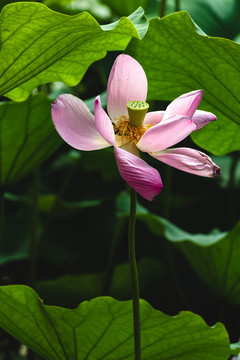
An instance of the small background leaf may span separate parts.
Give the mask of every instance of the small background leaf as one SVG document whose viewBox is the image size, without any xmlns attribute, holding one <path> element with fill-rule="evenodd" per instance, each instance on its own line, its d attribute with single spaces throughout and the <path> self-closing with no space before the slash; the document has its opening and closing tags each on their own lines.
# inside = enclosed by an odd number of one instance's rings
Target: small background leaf
<svg viewBox="0 0 240 360">
<path fill-rule="evenodd" d="M 239 263 L 240 241 L 240 221 L 230 232 L 221 232 L 217 231 L 209 234 L 191 234 L 181 229 L 162 217 L 149 213 L 143 206 L 138 205 L 137 210 L 137 218 L 147 224 L 153 234 L 164 237 L 171 242 L 175 243 L 183 253 L 186 258 L 203 282 L 213 291 L 221 297 L 225 298 L 229 303 L 240 304 L 240 270 Z M 129 197 L 124 193 L 118 198 L 118 212 L 119 216 L 127 216 L 129 207 Z"/>
<path fill-rule="evenodd" d="M 0 186 L 4 187 L 12 185 L 28 174 L 51 155 L 59 146 L 62 142 L 55 130 L 51 120 L 51 101 L 43 94 L 38 94 L 31 97 L 24 103 L 2 102 L 0 105 Z"/>
<path fill-rule="evenodd" d="M 240 4 L 238 0 L 194 0 L 196 1 L 188 0 L 180 0 L 179 3 L 179 10 L 186 10 L 195 22 L 207 35 L 214 36 L 224 37 L 229 39 L 233 39 L 240 31 L 240 24 L 238 20 L 240 12 Z M 174 0 L 167 0 L 167 13 L 169 14 L 175 11 L 176 1 Z"/>
<path fill-rule="evenodd" d="M 67 275 L 56 279 L 39 281 L 36 285 L 36 289 L 40 295 L 48 304 L 56 304 L 56 299 L 58 299 L 57 305 L 71 307 L 79 305 L 79 301 L 88 300 L 94 297 L 102 295 L 103 287 L 106 277 L 106 273 L 87 273 L 89 274 L 75 275 Z M 123 300 L 131 299 L 131 287 L 129 269 L 129 263 L 123 263 L 116 266 L 113 273 L 109 290 L 107 295 Z M 153 258 L 143 258 L 138 263 L 138 271 L 139 275 L 140 289 L 151 292 L 151 286 L 155 286 L 156 282 L 160 283 L 160 281 L 163 276 L 162 271 L 162 267 L 159 261 Z"/>
</svg>

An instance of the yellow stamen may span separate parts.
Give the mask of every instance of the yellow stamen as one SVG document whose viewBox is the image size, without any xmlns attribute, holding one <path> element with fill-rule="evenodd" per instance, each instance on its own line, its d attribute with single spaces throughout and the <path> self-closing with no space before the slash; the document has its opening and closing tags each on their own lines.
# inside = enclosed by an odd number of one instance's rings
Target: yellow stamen
<svg viewBox="0 0 240 360">
<path fill-rule="evenodd" d="M 114 123 L 114 126 L 115 134 L 124 137 L 128 137 L 130 141 L 136 144 L 147 130 L 151 127 L 153 126 L 153 124 L 149 124 L 142 126 L 138 127 L 131 125 L 130 125 L 128 116 L 122 115 L 119 120 L 116 126 Z M 123 144 L 123 139 L 122 142 Z"/>
</svg>

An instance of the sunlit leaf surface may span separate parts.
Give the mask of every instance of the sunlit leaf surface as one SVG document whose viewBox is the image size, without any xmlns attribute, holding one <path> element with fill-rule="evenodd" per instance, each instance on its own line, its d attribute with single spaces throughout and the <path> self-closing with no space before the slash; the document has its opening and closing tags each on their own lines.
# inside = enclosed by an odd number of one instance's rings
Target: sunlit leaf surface
<svg viewBox="0 0 240 360">
<path fill-rule="evenodd" d="M 94 360 L 99 359 L 113 360 L 134 359 L 132 317 L 132 301 L 121 302 L 109 297 L 102 297 L 81 303 L 79 307 L 73 310 L 57 307 L 45 306 L 33 290 L 25 286 L 6 286 L 0 288 L 0 294 L 2 301 L 0 313 L 0 325 L 11 334 L 34 350 L 45 359 L 85 359 Z M 178 315 L 173 317 L 166 315 L 159 311 L 155 310 L 145 301 L 141 299 L 142 349 L 142 360 L 178 359 L 187 360 L 193 359 L 212 360 L 227 359 L 231 352 L 227 333 L 223 325 L 219 323 L 212 327 L 207 326 L 200 316 L 187 312 L 182 312 Z"/>
<path fill-rule="evenodd" d="M 45 5 L 37 3 L 22 3 L 8 4 L 1 12 L 1 37 L 2 43 L 0 57 L 0 94 L 4 94 L 14 100 L 21 101 L 26 99 L 31 91 L 38 85 L 56 81 L 61 81 L 70 86 L 76 85 L 81 79 L 89 66 L 94 62 L 104 57 L 107 51 L 124 50 L 132 36 L 139 38 L 144 35 L 147 29 L 147 22 L 143 14 L 143 10 L 140 8 L 128 18 L 123 18 L 112 24 L 101 26 L 89 13 L 85 12 L 72 16 L 61 14 L 48 9 Z"/>
<path fill-rule="evenodd" d="M 160 19 L 152 19 L 149 23 L 149 29 L 142 41 L 132 41 L 127 51 L 140 62 L 147 74 L 149 86 L 148 99 L 159 100 L 172 100 L 183 93 L 197 89 L 204 89 L 204 95 L 199 108 L 216 113 L 218 120 L 193 134 L 193 138 L 195 142 L 204 148 L 218 155 L 225 154 L 231 151 L 240 149 L 240 69 L 239 65 L 240 51 L 240 45 L 229 40 L 199 35 L 196 31 L 192 20 L 186 12 L 179 12 Z"/>
</svg>

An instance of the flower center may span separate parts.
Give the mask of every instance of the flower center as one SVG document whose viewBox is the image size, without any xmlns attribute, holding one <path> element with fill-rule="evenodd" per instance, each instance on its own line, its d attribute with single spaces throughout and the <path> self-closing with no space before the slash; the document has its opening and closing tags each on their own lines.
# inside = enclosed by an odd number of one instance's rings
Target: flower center
<svg viewBox="0 0 240 360">
<path fill-rule="evenodd" d="M 118 135 L 128 137 L 130 141 L 136 144 L 140 139 L 145 132 L 151 127 L 154 125 L 150 124 L 142 126 L 137 126 L 131 125 L 128 117 L 124 115 L 122 115 L 119 120 L 117 124 L 118 125 L 114 125 L 115 134 Z"/>
<path fill-rule="evenodd" d="M 141 101 L 131 101 L 126 104 L 127 108 L 129 117 L 129 121 L 130 125 L 137 127 L 141 127 L 143 123 L 144 119 L 149 107 L 149 104 L 145 102 Z"/>
<path fill-rule="evenodd" d="M 138 142 L 143 135 L 149 128 L 153 126 L 153 124 L 142 125 L 147 112 L 149 107 L 148 103 L 141 101 L 131 101 L 126 104 L 129 116 L 121 115 L 116 126 L 114 123 L 114 130 L 116 135 L 122 136 L 122 144 L 124 144 L 124 140 L 130 141 L 135 144 Z"/>
</svg>

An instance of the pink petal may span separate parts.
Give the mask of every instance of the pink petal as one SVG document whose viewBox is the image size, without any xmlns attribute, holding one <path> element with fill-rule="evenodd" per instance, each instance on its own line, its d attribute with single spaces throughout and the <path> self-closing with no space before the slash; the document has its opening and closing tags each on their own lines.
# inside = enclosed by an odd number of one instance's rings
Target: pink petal
<svg viewBox="0 0 240 360">
<path fill-rule="evenodd" d="M 114 147 L 115 155 L 119 171 L 122 177 L 128 184 L 132 188 L 143 197 L 151 202 L 157 194 L 158 195 L 162 189 L 163 186 L 161 178 L 157 170 L 148 165 L 145 161 L 138 157 L 120 148 Z"/>
<path fill-rule="evenodd" d="M 144 119 L 143 125 L 151 124 L 153 125 L 158 124 L 162 120 L 165 113 L 165 111 L 153 111 L 155 112 L 151 112 L 147 113 Z"/>
<path fill-rule="evenodd" d="M 147 130 L 141 138 L 137 145 L 140 150 L 144 152 L 154 152 L 162 150 L 167 148 L 179 142 L 189 135 L 189 134 L 196 129 L 196 126 L 192 120 L 185 116 L 176 116 L 166 121 L 163 121 Z"/>
<path fill-rule="evenodd" d="M 103 138 L 109 143 L 114 146 L 115 144 L 115 135 L 112 123 L 105 111 L 103 109 L 101 105 L 100 96 L 98 96 L 95 100 L 94 104 L 95 124 L 98 131 Z"/>
<path fill-rule="evenodd" d="M 130 56 L 124 54 L 120 54 L 116 59 L 114 63 L 108 80 L 107 93 L 107 107 L 108 113 L 112 121 L 116 124 L 121 115 L 128 116 L 127 108 L 126 106 L 127 102 L 137 100 L 142 101 L 146 101 L 147 91 L 147 79 L 144 71 L 140 64 Z"/>
<path fill-rule="evenodd" d="M 220 169 L 217 165 L 213 163 L 210 157 L 200 151 L 189 148 L 176 148 L 174 149 L 169 149 L 154 153 L 150 153 L 150 155 L 159 160 L 163 162 L 180 170 L 191 173 L 197 175 L 207 177 L 214 177 L 220 175 Z"/>
<path fill-rule="evenodd" d="M 104 148 L 110 146 L 99 133 L 95 126 L 94 117 L 83 101 L 74 96 L 69 94 L 60 95 L 52 105 L 52 118 L 56 129 L 61 137 L 70 145 L 75 148 L 79 150 L 95 150 Z"/>
<path fill-rule="evenodd" d="M 164 116 L 164 120 L 166 120 L 174 116 L 179 115 L 183 115 L 188 117 L 191 118 L 196 110 L 202 98 L 203 92 L 202 90 L 197 90 L 182 95 L 170 103 L 167 108 Z"/>
<path fill-rule="evenodd" d="M 197 127 L 196 130 L 198 130 L 206 125 L 210 122 L 212 121 L 216 121 L 217 119 L 215 115 L 213 113 L 199 110 L 196 110 L 196 111 L 192 117 L 193 122 L 195 123 Z"/>
</svg>

